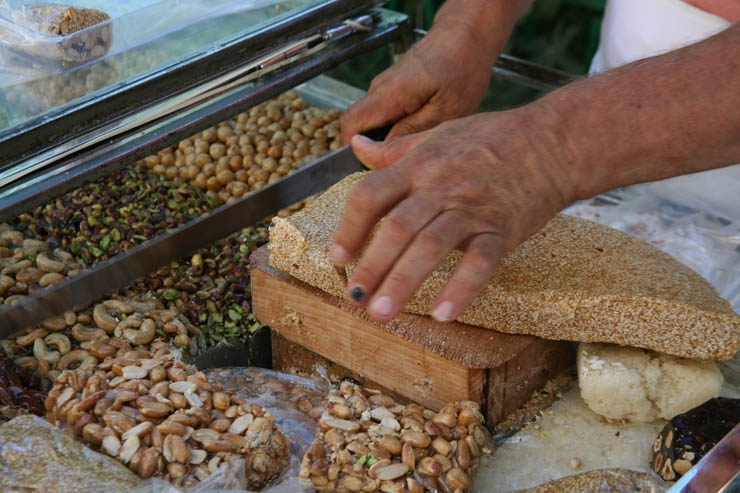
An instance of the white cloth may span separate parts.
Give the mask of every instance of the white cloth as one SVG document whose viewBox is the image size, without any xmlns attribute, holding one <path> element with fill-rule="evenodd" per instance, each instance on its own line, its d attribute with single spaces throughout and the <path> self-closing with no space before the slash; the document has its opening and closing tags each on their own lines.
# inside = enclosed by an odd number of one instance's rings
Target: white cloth
<svg viewBox="0 0 740 493">
<path fill-rule="evenodd" d="M 595 73 L 610 69 L 636 60 L 670 51 L 702 40 L 727 28 L 730 22 L 718 16 L 697 8 L 680 0 L 611 0 L 607 3 L 602 23 L 600 45 L 592 61 L 590 73 Z"/>
<path fill-rule="evenodd" d="M 603 18 L 600 43 L 591 65 L 590 74 L 596 73 L 640 59 L 674 50 L 707 38 L 727 28 L 730 22 L 718 16 L 692 6 L 680 0 L 608 0 Z M 675 201 L 740 222 L 740 164 L 724 168 L 687 175 L 639 186 L 644 190 L 667 200 Z"/>
</svg>

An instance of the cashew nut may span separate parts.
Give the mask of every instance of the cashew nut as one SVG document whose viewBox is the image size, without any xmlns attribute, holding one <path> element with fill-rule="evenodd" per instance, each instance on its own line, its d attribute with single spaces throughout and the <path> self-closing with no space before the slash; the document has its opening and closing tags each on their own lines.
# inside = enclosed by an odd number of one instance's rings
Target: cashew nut
<svg viewBox="0 0 740 493">
<path fill-rule="evenodd" d="M 125 326 L 122 331 L 123 337 L 134 345 L 142 345 L 150 343 L 154 337 L 156 329 L 156 324 L 153 319 L 148 318 L 139 323 L 138 328 L 131 328 L 131 326 Z M 120 323 L 123 324 L 126 320 Z"/>
<path fill-rule="evenodd" d="M 71 332 L 72 337 L 79 342 L 83 342 L 97 340 L 102 338 L 107 335 L 104 330 L 100 328 L 90 327 L 86 327 L 79 322 L 72 327 Z"/>
<path fill-rule="evenodd" d="M 18 294 L 14 295 L 12 295 L 5 298 L 4 303 L 4 304 L 9 305 L 14 305 L 18 302 L 26 298 L 26 295 Z"/>
<path fill-rule="evenodd" d="M 21 260 L 5 267 L 0 273 L 7 275 L 15 275 L 19 272 L 27 268 L 32 266 L 32 262 L 29 260 Z"/>
<path fill-rule="evenodd" d="M 46 336 L 44 340 L 47 346 L 55 346 L 62 355 L 66 354 L 71 351 L 71 343 L 69 339 L 66 335 L 59 333 L 54 333 Z"/>
<path fill-rule="evenodd" d="M 157 310 L 151 310 L 146 315 L 155 320 L 158 325 L 161 326 L 171 321 L 175 318 L 178 313 L 176 310 L 168 309 L 161 309 Z"/>
<path fill-rule="evenodd" d="M 13 287 L 16 283 L 15 279 L 12 277 L 4 274 L 0 276 L 0 295 L 4 295 L 7 290 Z"/>
<path fill-rule="evenodd" d="M 31 284 L 36 283 L 44 276 L 44 272 L 34 267 L 28 267 L 16 273 L 15 278 L 18 283 L 24 283 Z"/>
<path fill-rule="evenodd" d="M 120 319 L 120 316 L 129 314 L 133 312 L 133 308 L 127 303 L 117 300 L 106 300 L 106 301 L 95 306 L 93 313 L 93 318 L 97 326 L 105 330 L 108 334 L 113 333 Z"/>
<path fill-rule="evenodd" d="M 20 245 L 23 241 L 24 237 L 22 232 L 15 230 L 12 229 L 4 231 L 0 234 L 0 240 L 3 240 L 15 245 Z"/>
<path fill-rule="evenodd" d="M 156 299 L 142 299 L 144 300 L 134 301 L 130 300 L 127 302 L 133 309 L 136 313 L 146 314 L 151 311 L 161 308 L 161 306 Z"/>
<path fill-rule="evenodd" d="M 55 364 L 60 358 L 62 354 L 58 351 L 50 351 L 45 342 L 43 338 L 39 338 L 34 341 L 33 353 L 38 360 L 42 360 L 47 362 L 50 364 Z"/>
<path fill-rule="evenodd" d="M 36 239 L 29 239 L 27 238 L 22 241 L 22 248 L 26 254 L 43 252 L 47 252 L 50 250 L 49 246 L 45 241 Z"/>
<path fill-rule="evenodd" d="M 21 368 L 28 370 L 33 370 L 35 371 L 38 366 L 39 360 L 31 356 L 22 356 L 24 357 L 19 357 L 14 360 L 15 365 Z"/>
<path fill-rule="evenodd" d="M 21 346 L 25 347 L 33 344 L 36 339 L 45 337 L 48 335 L 48 331 L 43 328 L 36 328 L 24 335 L 16 338 L 16 343 Z"/>
<path fill-rule="evenodd" d="M 81 370 L 93 368 L 97 363 L 97 358 L 96 358 L 86 351 L 78 349 L 69 352 L 62 357 L 57 363 L 57 368 L 62 370 L 69 369 L 73 363 L 79 363 L 77 369 Z"/>
<path fill-rule="evenodd" d="M 52 331 L 61 331 L 67 329 L 67 324 L 64 316 L 57 316 L 44 320 L 41 324 L 43 327 Z"/>
<path fill-rule="evenodd" d="M 60 248 L 55 248 L 52 255 L 64 263 L 69 264 L 74 262 L 74 258 L 72 254 Z"/>
<path fill-rule="evenodd" d="M 63 274 L 51 272 L 45 274 L 38 280 L 38 284 L 42 287 L 46 287 L 53 284 L 60 282 L 66 278 Z"/>
<path fill-rule="evenodd" d="M 123 333 L 124 329 L 129 328 L 137 328 L 141 326 L 142 322 L 142 317 L 138 314 L 133 314 L 118 322 L 112 334 L 116 337 L 123 337 Z"/>
<path fill-rule="evenodd" d="M 39 269 L 45 272 L 50 273 L 57 273 L 62 274 L 66 269 L 67 265 L 63 262 L 51 259 L 46 253 L 39 253 L 36 258 L 36 264 Z"/>
<path fill-rule="evenodd" d="M 188 333 L 187 328 L 181 320 L 175 318 L 170 321 L 164 324 L 162 328 L 165 333 L 171 334 L 175 333 L 181 335 L 187 335 Z"/>
</svg>

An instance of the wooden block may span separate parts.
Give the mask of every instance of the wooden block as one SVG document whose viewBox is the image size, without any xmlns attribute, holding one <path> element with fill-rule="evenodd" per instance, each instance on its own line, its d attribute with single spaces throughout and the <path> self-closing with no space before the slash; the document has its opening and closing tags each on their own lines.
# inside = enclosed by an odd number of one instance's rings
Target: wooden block
<svg viewBox="0 0 740 493">
<path fill-rule="evenodd" d="M 309 356 L 303 355 L 305 361 L 313 353 L 366 380 L 436 411 L 451 401 L 470 400 L 479 403 L 490 426 L 520 407 L 534 390 L 541 388 L 547 380 L 574 364 L 572 343 L 540 339 L 530 336 L 511 335 L 458 323 L 440 324 L 428 317 L 403 313 L 391 322 L 382 324 L 372 321 L 363 310 L 323 292 L 269 266 L 269 251 L 264 247 L 253 253 L 251 272 L 253 311 L 257 319 L 287 340 L 307 350 Z M 273 343 L 273 364 L 276 369 L 291 367 L 292 354 L 285 354 L 293 346 Z"/>
</svg>

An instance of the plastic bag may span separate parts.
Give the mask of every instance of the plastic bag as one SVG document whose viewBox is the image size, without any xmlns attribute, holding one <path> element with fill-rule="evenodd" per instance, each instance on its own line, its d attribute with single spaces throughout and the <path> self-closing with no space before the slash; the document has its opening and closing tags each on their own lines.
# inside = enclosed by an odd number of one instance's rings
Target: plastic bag
<svg viewBox="0 0 740 493">
<path fill-rule="evenodd" d="M 251 493 L 243 487 L 247 484 L 244 460 L 238 460 L 222 464 L 218 469 L 196 485 L 186 490 L 182 490 L 163 480 L 151 478 L 144 481 L 115 459 L 94 451 L 41 418 L 27 414 L 0 426 L 0 490 L 34 488 L 45 481 L 49 491 L 68 491 L 83 486 L 84 491 L 116 491 L 138 493 L 199 493 L 225 491 Z M 322 409 L 330 387 L 329 381 L 320 377 L 313 379 L 257 368 L 229 368 L 209 371 L 208 379 L 238 393 L 253 403 L 263 405 L 274 416 L 279 429 L 289 437 L 291 442 L 289 465 L 273 483 L 262 489 L 262 493 L 294 493 L 314 491 L 312 486 L 298 479 L 301 460 L 306 449 L 314 439 L 318 421 L 295 408 L 307 400 L 311 405 Z"/>
<path fill-rule="evenodd" d="M 114 459 L 94 451 L 64 433 L 41 418 L 31 415 L 18 416 L 0 427 L 0 491 L 75 491 L 83 484 L 86 491 L 129 492 L 140 480 L 134 473 Z"/>
<path fill-rule="evenodd" d="M 309 399 L 318 406 L 328 393 L 331 383 L 322 377 L 306 378 L 261 368 L 244 368 L 236 367 L 231 368 L 209 370 L 205 372 L 209 381 L 223 386 L 225 390 L 232 390 L 252 402 L 267 408 L 275 418 L 278 428 L 290 438 L 291 444 L 289 466 L 274 483 L 261 490 L 262 493 L 289 493 L 312 492 L 313 486 L 297 479 L 301 460 L 306 449 L 312 442 L 316 433 L 317 421 L 295 408 L 301 398 Z M 149 479 L 139 484 L 131 493 L 181 493 L 232 492 L 251 493 L 243 488 L 245 481 L 245 473 L 243 461 L 234 461 L 222 465 L 213 473 L 197 485 L 187 490 L 182 490 L 161 479 Z"/>
</svg>

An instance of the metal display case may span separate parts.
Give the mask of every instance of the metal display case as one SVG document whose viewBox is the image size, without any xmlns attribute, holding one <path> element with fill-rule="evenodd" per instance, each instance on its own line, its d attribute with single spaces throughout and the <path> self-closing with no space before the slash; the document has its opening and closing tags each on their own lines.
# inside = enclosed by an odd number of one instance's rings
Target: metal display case
<svg viewBox="0 0 740 493">
<path fill-rule="evenodd" d="M 0 222 L 11 220 L 97 179 L 102 178 L 294 87 L 309 100 L 313 96 L 335 105 L 340 85 L 326 88 L 328 82 L 304 84 L 341 63 L 367 51 L 394 43 L 402 49 L 410 40 L 407 16 L 379 8 L 383 1 L 293 0 L 237 3 L 222 1 L 213 4 L 222 7 L 202 16 L 190 15 L 189 23 L 181 20 L 173 28 L 124 50 L 111 50 L 99 59 L 63 71 L 32 59 L 19 64 L 17 52 L 0 49 L 3 59 L 0 92 Z M 200 230 L 192 229 L 198 220 L 179 226 L 180 237 L 190 244 L 193 251 L 248 225 L 238 221 L 217 231 L 202 225 Z M 3 307 L 7 317 L 31 316 L 50 307 L 38 298 Z M 105 275 L 100 296 L 125 284 Z M 147 258 L 152 237 L 136 247 L 138 258 Z M 137 257 L 122 254 L 107 261 L 121 263 L 121 270 Z M 162 266 L 178 258 L 177 253 L 158 257 Z M 41 291 L 64 291 L 63 282 Z M 204 215 L 211 216 L 227 212 L 225 206 Z M 121 24 L 112 24 L 114 40 Z M 155 6 L 166 2 L 149 2 Z"/>
<path fill-rule="evenodd" d="M 301 0 L 275 3 L 259 9 L 210 18 L 158 38 L 149 43 L 87 65 L 78 71 L 56 74 L 0 89 L 7 122 L 0 134 L 0 217 L 6 217 L 74 187 L 79 181 L 100 175 L 203 129 L 212 124 L 307 80 L 360 53 L 394 41 L 404 42 L 408 32 L 406 16 L 374 8 L 379 2 Z M 48 97 L 53 88 L 62 88 L 58 98 Z"/>
</svg>

